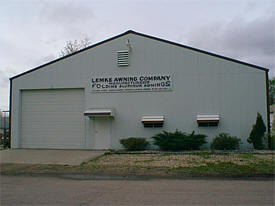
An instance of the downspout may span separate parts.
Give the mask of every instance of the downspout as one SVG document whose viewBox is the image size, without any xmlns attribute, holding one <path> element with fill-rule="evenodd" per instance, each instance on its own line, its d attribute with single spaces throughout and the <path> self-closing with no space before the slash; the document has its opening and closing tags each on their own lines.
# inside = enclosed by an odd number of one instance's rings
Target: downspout
<svg viewBox="0 0 275 206">
<path fill-rule="evenodd" d="M 270 112 L 269 97 L 269 81 L 268 74 L 269 70 L 265 70 L 265 74 L 266 86 L 266 97 L 267 113 L 267 129 L 268 145 L 268 149 L 271 149 L 271 141 L 270 126 Z"/>
</svg>

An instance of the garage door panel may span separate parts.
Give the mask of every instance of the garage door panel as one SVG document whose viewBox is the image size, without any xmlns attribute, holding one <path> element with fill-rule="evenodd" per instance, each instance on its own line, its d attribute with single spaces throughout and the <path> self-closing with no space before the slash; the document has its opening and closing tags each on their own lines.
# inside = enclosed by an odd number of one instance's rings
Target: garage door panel
<svg viewBox="0 0 275 206">
<path fill-rule="evenodd" d="M 37 135 L 42 134 L 49 133 L 47 134 L 51 133 L 55 136 L 57 136 L 59 134 L 65 134 L 62 136 L 68 135 L 66 136 L 70 136 L 73 132 L 75 136 L 79 136 L 79 132 L 81 132 L 81 130 L 76 130 L 73 128 L 65 127 L 61 129 L 61 128 L 42 129 L 39 129 L 34 127 L 30 127 L 29 130 L 24 132 L 25 135 L 29 135 L 24 138 L 27 139 L 32 139 L 31 137 L 27 137 L 33 134 Z M 49 138 L 51 137 L 46 137 Z"/>
<path fill-rule="evenodd" d="M 78 145 L 82 145 L 83 143 L 84 142 L 80 142 L 76 140 L 72 141 L 68 143 L 66 142 L 66 138 L 64 137 L 62 138 L 55 139 L 55 138 L 48 139 L 42 142 L 37 139 L 38 140 L 31 140 L 33 141 L 27 140 L 26 140 L 24 145 L 25 147 L 32 144 L 40 144 L 45 146 L 48 145 L 53 145 L 57 144 L 62 145 L 60 144 L 66 145 L 70 145 L 71 147 L 71 144 Z"/>
<path fill-rule="evenodd" d="M 25 108 L 25 111 L 28 112 L 37 112 L 39 114 L 46 113 L 44 114 L 51 113 L 57 113 L 57 112 L 61 113 L 64 112 L 62 113 L 69 112 L 79 112 L 79 108 L 72 108 L 65 105 L 66 106 L 61 105 L 63 106 L 57 106 L 51 105 L 51 107 L 56 107 L 55 110 L 53 108 L 49 108 L 49 105 L 43 106 L 45 107 L 31 106 L 30 104 L 30 108 Z M 74 104 L 72 101 L 71 104 Z"/>
<path fill-rule="evenodd" d="M 25 115 L 25 119 L 28 120 L 28 118 L 39 117 L 40 117 L 41 120 L 43 120 L 49 117 L 58 117 L 69 116 L 71 118 L 78 118 L 78 119 L 82 117 L 79 116 L 79 112 L 64 111 L 62 112 L 44 112 L 42 113 L 34 111 L 29 111 L 30 113 Z M 26 112 L 28 112 L 27 110 Z"/>
<path fill-rule="evenodd" d="M 59 95 L 55 95 L 57 96 L 49 96 L 41 97 L 40 99 L 26 100 L 26 103 L 34 104 L 38 103 L 36 104 L 44 104 L 42 103 L 46 102 L 50 104 L 61 103 L 66 103 L 64 104 L 68 103 L 63 101 L 72 101 L 76 103 L 80 103 L 81 101 L 77 99 L 73 99 L 73 101 L 70 96 L 64 96 L 63 94 L 62 99 L 61 99 Z M 33 95 L 28 95 L 31 97 L 36 97 Z M 76 97 L 81 98 L 80 96 L 76 96 Z M 41 102 L 42 101 L 44 102 Z"/>
<path fill-rule="evenodd" d="M 85 144 L 84 129 L 84 118 L 83 114 L 84 102 L 84 89 L 67 89 L 65 90 L 30 90 L 22 91 L 22 108 L 21 141 L 21 147 L 26 148 L 69 148 L 73 149 L 84 148 Z"/>
<path fill-rule="evenodd" d="M 69 114 L 53 114 L 51 115 L 49 114 L 42 116 L 38 114 L 38 115 L 35 114 L 31 116 L 29 113 L 30 116 L 25 117 L 24 121 L 25 122 L 21 124 L 28 123 L 33 123 L 38 122 L 45 123 L 49 123 L 48 120 L 50 118 L 54 118 L 56 123 L 58 121 L 63 122 L 65 118 L 67 120 L 64 122 L 68 123 L 70 122 L 77 123 L 75 122 L 80 121 L 84 118 L 83 117 L 79 118 L 80 117 L 73 116 Z"/>
<path fill-rule="evenodd" d="M 47 147 L 44 148 L 48 148 L 47 145 L 53 145 L 57 144 L 62 145 L 60 144 L 66 145 L 70 145 L 70 147 L 73 143 L 76 147 L 76 145 L 81 145 L 85 142 L 80 142 L 76 139 L 71 141 L 68 143 L 67 144 L 66 137 L 61 137 L 63 138 L 49 138 L 42 142 L 38 139 L 34 140 L 26 140 L 24 144 L 25 147 L 32 144 L 39 144 Z M 39 147 L 37 148 L 41 148 L 43 147 Z"/>
<path fill-rule="evenodd" d="M 75 144 L 75 148 L 71 148 L 71 144 L 67 144 L 63 142 L 58 142 L 54 143 L 54 144 L 50 142 L 51 143 L 44 143 L 39 142 L 35 143 L 31 143 L 24 145 L 24 148 L 43 148 L 60 149 L 60 148 L 67 149 L 76 149 L 83 146 L 81 145 L 83 144 Z"/>
<path fill-rule="evenodd" d="M 26 122 L 22 123 L 23 128 L 24 127 L 26 126 L 30 128 L 35 129 L 35 128 L 39 130 L 45 129 L 49 130 L 55 128 L 61 129 L 63 128 L 67 128 L 67 129 L 71 128 L 75 130 L 76 130 L 78 125 L 79 125 L 80 127 L 81 123 L 76 123 L 73 121 L 67 121 L 65 122 L 61 121 L 49 122 L 33 121 L 29 121 L 31 122 Z M 41 124 L 47 124 L 47 127 L 41 127 Z M 72 124 L 74 124 L 77 126 L 75 127 L 71 127 Z"/>
<path fill-rule="evenodd" d="M 38 143 L 36 144 L 29 144 L 24 146 L 24 148 L 28 149 L 29 147 L 29 149 L 34 148 L 44 148 L 59 149 L 61 148 L 66 149 L 79 149 L 77 148 L 82 147 L 82 145 L 77 145 L 76 143 L 75 148 L 71 148 L 71 145 L 67 145 L 62 143 L 58 144 L 60 143 L 50 144 L 44 144 Z"/>
<path fill-rule="evenodd" d="M 62 112 L 67 111 L 78 112 L 79 110 L 79 106 L 83 105 L 81 104 L 83 103 L 75 102 L 72 101 L 64 105 L 64 102 L 59 104 L 44 104 L 46 103 L 40 104 L 30 104 L 26 102 L 25 103 L 26 105 L 24 109 L 26 110 L 24 111 L 42 112 L 40 113 L 47 112 Z M 73 106 L 74 105 L 76 106 Z"/>
</svg>

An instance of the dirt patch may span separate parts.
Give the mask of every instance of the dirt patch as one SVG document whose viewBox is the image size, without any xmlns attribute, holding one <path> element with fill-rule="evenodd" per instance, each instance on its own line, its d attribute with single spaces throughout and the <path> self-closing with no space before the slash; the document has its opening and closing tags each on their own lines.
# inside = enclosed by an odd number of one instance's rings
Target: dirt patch
<svg viewBox="0 0 275 206">
<path fill-rule="evenodd" d="M 208 153 L 194 154 L 164 154 L 158 153 L 160 154 L 106 154 L 77 166 L 61 165 L 48 165 L 26 164 L 1 164 L 1 174 L 7 175 L 26 174 L 82 174 L 105 175 L 136 176 L 183 177 L 211 177 L 215 176 L 220 177 L 258 176 L 273 176 L 275 172 L 274 168 L 275 162 L 272 154 L 212 154 Z"/>
</svg>

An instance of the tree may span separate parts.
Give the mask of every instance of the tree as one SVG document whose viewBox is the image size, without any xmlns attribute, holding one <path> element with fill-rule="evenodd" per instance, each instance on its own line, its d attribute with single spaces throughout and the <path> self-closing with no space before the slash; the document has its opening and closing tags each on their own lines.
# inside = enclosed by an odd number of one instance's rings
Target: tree
<svg viewBox="0 0 275 206">
<path fill-rule="evenodd" d="M 79 43 L 77 40 L 71 41 L 67 41 L 67 43 L 65 47 L 60 51 L 60 57 L 62 57 L 76 52 L 89 46 L 90 44 L 91 46 L 91 42 L 89 38 L 87 37 L 80 41 Z"/>
<path fill-rule="evenodd" d="M 269 81 L 269 101 L 270 105 L 274 104 L 275 102 L 275 78 L 274 78 L 270 80 Z"/>
<path fill-rule="evenodd" d="M 256 122 L 253 126 L 249 136 L 247 140 L 250 144 L 252 143 L 254 148 L 259 150 L 264 149 L 264 146 L 263 141 L 266 130 L 266 127 L 263 121 L 262 117 L 258 112 L 257 115 Z"/>
<path fill-rule="evenodd" d="M 269 149 L 274 150 L 275 150 L 275 121 L 273 121 L 272 124 L 272 130 L 271 135 L 268 140 L 269 140 Z"/>
</svg>

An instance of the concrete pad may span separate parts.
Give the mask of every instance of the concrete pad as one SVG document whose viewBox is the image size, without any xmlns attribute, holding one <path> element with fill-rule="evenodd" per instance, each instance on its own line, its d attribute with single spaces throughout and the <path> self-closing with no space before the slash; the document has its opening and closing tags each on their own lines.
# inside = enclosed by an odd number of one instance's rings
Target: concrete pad
<svg viewBox="0 0 275 206">
<path fill-rule="evenodd" d="M 79 165 L 84 162 L 92 159 L 104 154 L 104 151 L 79 150 L 56 150 L 36 149 L 12 149 L 7 150 L 0 150 L 0 157 L 1 163 L 14 163 L 37 164 L 48 164 L 69 165 Z"/>
</svg>

